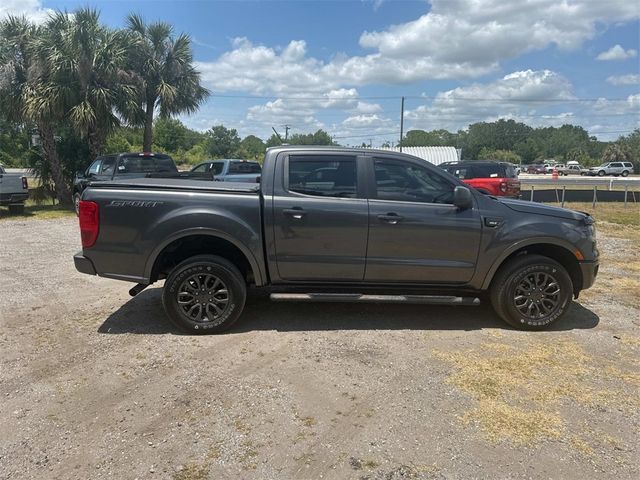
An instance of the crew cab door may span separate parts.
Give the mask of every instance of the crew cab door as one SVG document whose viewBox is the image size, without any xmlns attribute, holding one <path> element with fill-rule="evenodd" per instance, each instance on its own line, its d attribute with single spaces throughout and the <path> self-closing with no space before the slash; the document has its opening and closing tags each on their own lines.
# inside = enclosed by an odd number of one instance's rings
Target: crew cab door
<svg viewBox="0 0 640 480">
<path fill-rule="evenodd" d="M 278 159 L 279 165 L 276 175 L 273 199 L 273 231 L 276 262 L 279 279 L 272 279 L 276 281 L 338 282 L 363 281 L 364 273 L 368 226 L 368 206 L 362 187 L 364 171 L 362 165 L 364 158 L 354 154 L 333 152 L 299 153 L 291 152 Z"/>
<path fill-rule="evenodd" d="M 426 165 L 423 161 L 381 156 L 369 158 L 370 197 L 369 202 L 369 231 L 365 281 L 387 283 L 397 282 L 422 284 L 463 283 L 470 281 L 475 271 L 481 236 L 481 219 L 477 209 L 459 210 L 453 203 L 453 191 L 456 185 L 435 167 Z"/>
</svg>

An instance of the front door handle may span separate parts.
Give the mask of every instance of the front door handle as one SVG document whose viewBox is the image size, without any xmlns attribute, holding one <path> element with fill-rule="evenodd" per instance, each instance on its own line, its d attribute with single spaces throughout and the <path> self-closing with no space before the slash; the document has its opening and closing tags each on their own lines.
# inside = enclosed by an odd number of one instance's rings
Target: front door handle
<svg viewBox="0 0 640 480">
<path fill-rule="evenodd" d="M 292 207 L 294 208 L 287 209 L 283 209 L 283 214 L 291 217 L 298 220 L 302 219 L 306 214 L 306 212 L 300 207 Z"/>
<path fill-rule="evenodd" d="M 384 214 L 378 215 L 378 219 L 381 221 L 394 225 L 401 221 L 404 217 L 401 216 L 395 213 L 386 213 L 388 214 Z"/>
</svg>

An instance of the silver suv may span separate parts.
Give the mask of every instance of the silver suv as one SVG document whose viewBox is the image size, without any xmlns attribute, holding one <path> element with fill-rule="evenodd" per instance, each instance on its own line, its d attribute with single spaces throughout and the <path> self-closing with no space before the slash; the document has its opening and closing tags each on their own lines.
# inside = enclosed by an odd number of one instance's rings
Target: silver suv
<svg viewBox="0 0 640 480">
<path fill-rule="evenodd" d="M 612 175 L 617 176 L 621 175 L 625 177 L 634 172 L 633 164 L 630 162 L 610 162 L 599 166 L 590 168 L 588 174 L 592 176 L 599 176 Z"/>
</svg>

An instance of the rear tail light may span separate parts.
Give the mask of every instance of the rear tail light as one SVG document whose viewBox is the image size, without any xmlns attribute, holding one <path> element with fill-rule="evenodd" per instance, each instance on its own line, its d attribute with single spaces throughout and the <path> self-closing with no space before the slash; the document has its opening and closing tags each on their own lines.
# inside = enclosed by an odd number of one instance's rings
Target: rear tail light
<svg viewBox="0 0 640 480">
<path fill-rule="evenodd" d="M 507 191 L 507 183 L 505 182 L 501 182 L 499 187 L 501 192 L 506 193 Z"/>
<path fill-rule="evenodd" d="M 21 177 L 22 184 L 22 188 L 26 190 L 28 190 L 28 183 L 27 178 L 23 176 L 24 177 Z"/>
<path fill-rule="evenodd" d="M 83 248 L 88 248 L 93 246 L 97 239 L 99 232 L 99 208 L 98 204 L 94 202 L 81 200 L 79 204 L 79 221 Z"/>
</svg>

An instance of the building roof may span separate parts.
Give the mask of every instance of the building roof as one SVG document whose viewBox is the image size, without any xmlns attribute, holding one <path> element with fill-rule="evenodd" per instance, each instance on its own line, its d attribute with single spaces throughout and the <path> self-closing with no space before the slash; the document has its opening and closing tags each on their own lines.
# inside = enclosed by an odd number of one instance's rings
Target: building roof
<svg viewBox="0 0 640 480">
<path fill-rule="evenodd" d="M 460 160 L 461 156 L 459 150 L 452 146 L 420 146 L 416 147 L 403 147 L 401 152 L 424 159 L 435 165 L 438 165 L 445 162 L 455 162 Z M 382 150 L 387 150 L 396 152 L 400 151 L 399 147 L 392 147 L 390 148 L 382 148 Z"/>
</svg>

